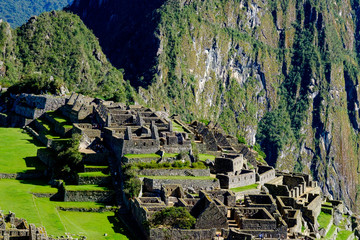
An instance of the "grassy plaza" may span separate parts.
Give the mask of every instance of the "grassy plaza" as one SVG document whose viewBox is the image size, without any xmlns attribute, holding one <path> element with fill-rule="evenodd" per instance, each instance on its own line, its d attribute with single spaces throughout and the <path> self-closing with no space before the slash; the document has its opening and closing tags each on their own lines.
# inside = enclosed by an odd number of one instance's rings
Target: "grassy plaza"
<svg viewBox="0 0 360 240">
<path fill-rule="evenodd" d="M 93 240 L 102 239 L 128 239 L 129 234 L 115 217 L 115 212 L 109 212 L 100 213 L 90 212 L 76 212 L 59 210 L 59 207 L 92 208 L 104 207 L 103 204 L 88 202 L 60 202 L 52 201 L 48 198 L 43 198 L 37 197 L 32 193 L 56 193 L 58 189 L 50 187 L 45 180 L 28 180 L 0 179 L 0 189 L 1 193 L 0 204 L 0 209 L 5 213 L 11 211 L 15 213 L 17 217 L 26 219 L 28 223 L 32 223 L 39 227 L 44 226 L 48 234 L 54 236 L 64 236 L 68 233 L 75 237 L 78 235 L 84 235 L 89 239 Z M 30 170 L 35 170 L 40 165 L 39 161 L 36 157 L 36 152 L 41 146 L 34 141 L 31 136 L 19 129 L 7 128 L 0 128 L 0 173 L 13 173 L 24 172 Z M 83 186 L 84 190 L 90 186 Z M 92 187 L 98 190 L 101 187 Z"/>
</svg>

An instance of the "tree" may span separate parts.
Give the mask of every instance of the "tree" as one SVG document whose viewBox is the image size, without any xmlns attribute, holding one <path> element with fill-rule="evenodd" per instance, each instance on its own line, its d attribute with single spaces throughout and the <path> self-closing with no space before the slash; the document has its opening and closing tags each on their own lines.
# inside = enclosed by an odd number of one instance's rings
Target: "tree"
<svg viewBox="0 0 360 240">
<path fill-rule="evenodd" d="M 73 179 L 76 175 L 79 169 L 79 166 L 82 160 L 82 156 L 80 152 L 78 151 L 81 137 L 81 135 L 77 134 L 73 134 L 71 139 L 65 144 L 64 149 L 64 150 L 58 153 L 57 158 L 57 165 L 54 170 L 55 170 L 55 177 L 58 178 L 69 179 Z"/>
<path fill-rule="evenodd" d="M 142 183 L 140 179 L 138 178 L 135 170 L 132 166 L 131 164 L 126 164 L 122 166 L 124 184 L 123 186 L 123 190 L 125 194 L 128 198 L 133 198 L 138 196 L 140 192 Z"/>
</svg>

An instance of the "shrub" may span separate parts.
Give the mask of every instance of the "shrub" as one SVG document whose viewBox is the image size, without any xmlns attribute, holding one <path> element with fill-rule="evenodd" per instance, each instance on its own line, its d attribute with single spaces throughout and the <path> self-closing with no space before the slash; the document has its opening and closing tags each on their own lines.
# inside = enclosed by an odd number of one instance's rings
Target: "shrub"
<svg viewBox="0 0 360 240">
<path fill-rule="evenodd" d="M 246 141 L 246 140 L 243 136 L 239 135 L 237 135 L 238 143 L 247 144 Z"/>
<path fill-rule="evenodd" d="M 169 207 L 157 212 L 156 212 L 150 220 L 150 226 L 155 227 L 161 226 L 174 228 L 189 229 L 195 224 L 196 220 L 184 207 Z"/>
<path fill-rule="evenodd" d="M 201 169 L 206 169 L 206 167 L 204 163 L 199 161 L 200 162 L 196 162 L 192 163 L 192 168 Z"/>
</svg>

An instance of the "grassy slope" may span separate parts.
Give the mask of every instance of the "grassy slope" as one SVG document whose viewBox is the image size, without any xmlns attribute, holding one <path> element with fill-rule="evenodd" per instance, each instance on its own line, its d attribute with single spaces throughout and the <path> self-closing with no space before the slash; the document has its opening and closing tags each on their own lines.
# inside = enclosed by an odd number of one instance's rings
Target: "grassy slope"
<svg viewBox="0 0 360 240">
<path fill-rule="evenodd" d="M 328 214 L 324 212 L 320 212 L 320 215 L 318 217 L 318 219 L 317 219 L 320 226 L 320 228 L 326 228 L 329 224 L 331 220 L 331 214 Z"/>
<path fill-rule="evenodd" d="M 65 212 L 57 210 L 57 206 L 68 207 L 76 207 L 93 208 L 103 206 L 102 204 L 83 202 L 85 203 L 61 202 L 55 202 L 51 201 L 47 198 L 39 198 L 35 197 L 30 193 L 56 193 L 57 189 L 49 187 L 46 182 L 38 181 L 22 181 L 16 180 L 0 179 L 0 190 L 1 194 L 0 203 L 0 209 L 6 212 L 10 211 L 15 212 L 17 217 L 24 218 L 30 223 L 34 223 L 37 226 L 44 226 L 49 234 L 56 236 L 64 235 L 66 231 L 74 234 L 82 234 L 86 233 L 87 239 L 128 239 L 124 234 L 130 235 L 125 233 L 123 227 L 114 219 L 114 213 L 91 213 Z M 24 159 L 28 158 L 33 159 L 36 155 L 36 151 L 39 147 L 32 143 L 32 138 L 20 129 L 4 128 L 0 128 L 0 166 L 1 172 L 8 173 L 14 173 L 32 169 L 32 167 L 27 167 L 26 163 Z M 108 236 L 104 237 L 105 232 Z"/>
<path fill-rule="evenodd" d="M 216 156 L 208 154 L 199 154 L 199 160 L 202 161 L 206 161 L 208 159 L 214 161 L 216 157 Z"/>
<path fill-rule="evenodd" d="M 23 172 L 27 170 L 31 170 L 35 168 L 33 164 L 39 164 L 39 163 L 36 157 L 37 149 L 41 148 L 34 144 L 32 137 L 25 133 L 22 133 L 21 129 L 4 128 L 0 128 L 0 173 L 12 173 Z"/>
<path fill-rule="evenodd" d="M 114 213 L 91 213 L 69 212 L 65 212 L 57 210 L 57 206 L 68 207 L 82 207 L 86 208 L 103 206 L 102 204 L 92 203 L 53 202 L 46 198 L 36 198 L 29 192 L 56 192 L 56 189 L 50 187 L 44 183 L 37 182 L 37 185 L 31 184 L 31 182 L 24 182 L 17 180 L 9 180 L 1 179 L 0 186 L 1 191 L 0 208 L 6 212 L 11 211 L 15 212 L 18 217 L 27 219 L 28 223 L 33 223 L 37 226 L 44 226 L 49 234 L 56 236 L 60 235 L 64 235 L 65 231 L 74 234 L 85 234 L 90 239 L 127 239 L 127 237 L 119 232 L 123 232 L 122 228 L 119 224 L 113 225 Z M 108 236 L 104 237 L 105 232 Z"/>
</svg>

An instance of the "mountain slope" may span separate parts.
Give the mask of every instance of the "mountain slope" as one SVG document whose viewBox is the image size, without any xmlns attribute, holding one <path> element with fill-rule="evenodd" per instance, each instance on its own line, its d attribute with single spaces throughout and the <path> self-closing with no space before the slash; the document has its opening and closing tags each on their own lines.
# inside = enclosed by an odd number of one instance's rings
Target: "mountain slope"
<svg viewBox="0 0 360 240">
<path fill-rule="evenodd" d="M 65 12 L 57 12 L 53 11 L 30 19 L 27 23 L 15 30 L 10 29 L 9 25 L 4 22 L 0 24 L 0 41 L 0 47 L 2 46 L 0 53 L 0 59 L 3 63 L 0 81 L 1 85 L 6 86 L 17 82 L 22 79 L 27 79 L 33 75 L 41 75 L 45 78 L 50 79 L 59 79 L 67 87 L 73 91 L 78 91 L 88 95 L 96 96 L 97 95 L 106 98 L 113 98 L 124 101 L 127 99 L 131 101 L 133 92 L 129 84 L 124 81 L 122 72 L 116 69 L 108 62 L 99 45 L 98 41 L 92 33 L 83 23 L 78 16 Z"/>
<path fill-rule="evenodd" d="M 230 132 L 245 136 L 251 145 L 257 140 L 268 154 L 268 162 L 283 169 L 312 172 L 325 191 L 337 198 L 343 198 L 348 206 L 355 210 L 358 203 L 359 180 L 358 173 L 359 152 L 358 145 L 359 105 L 358 82 L 359 72 L 357 47 L 359 43 L 358 1 L 270 0 L 266 1 L 254 0 L 210 0 L 206 1 L 190 0 L 157 2 L 142 13 L 143 18 L 138 19 L 133 15 L 134 7 L 126 1 L 89 1 L 76 0 L 70 9 L 79 15 L 98 37 L 105 51 L 111 51 L 110 60 L 118 66 L 122 66 L 134 86 L 140 86 L 139 93 L 149 105 L 185 115 L 187 119 L 202 118 L 217 120 Z M 106 38 L 110 36 L 113 41 L 121 43 L 111 50 L 113 46 Z M 127 27 L 126 31 L 114 31 L 114 25 Z M 140 6 L 148 1 L 137 0 Z M 126 34 L 133 31 L 133 35 Z"/>
</svg>

